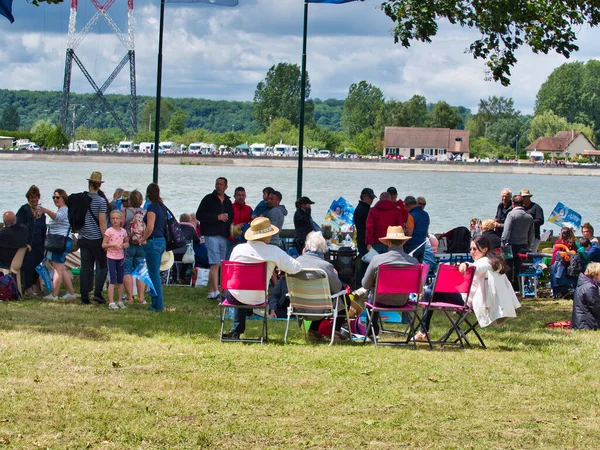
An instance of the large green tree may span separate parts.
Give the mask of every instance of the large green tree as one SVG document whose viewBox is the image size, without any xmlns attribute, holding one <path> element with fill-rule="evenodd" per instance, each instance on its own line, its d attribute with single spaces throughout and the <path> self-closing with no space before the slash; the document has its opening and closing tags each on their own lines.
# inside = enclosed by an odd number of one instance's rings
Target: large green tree
<svg viewBox="0 0 600 450">
<path fill-rule="evenodd" d="M 287 63 L 280 63 L 270 68 L 264 80 L 259 82 L 256 88 L 254 98 L 254 117 L 256 121 L 263 129 L 267 129 L 271 121 L 276 118 L 284 118 L 288 120 L 295 126 L 299 126 L 300 118 L 301 71 L 299 65 Z M 313 122 L 314 104 L 308 100 L 310 96 L 310 83 L 308 74 L 306 74 L 305 109 L 305 124 L 310 126 Z"/>
<path fill-rule="evenodd" d="M 560 131 L 568 131 L 573 130 L 583 132 L 592 142 L 596 141 L 593 131 L 588 125 L 577 123 L 569 123 L 566 118 L 554 114 L 551 110 L 542 114 L 536 115 L 530 122 L 529 133 L 528 137 L 531 142 L 540 137 L 547 136 L 553 136 Z"/>
<path fill-rule="evenodd" d="M 466 127 L 471 133 L 473 137 L 486 137 L 486 131 L 489 126 L 500 120 L 505 119 L 516 118 L 520 116 L 520 111 L 514 109 L 514 102 L 512 98 L 508 98 L 501 96 L 491 96 L 486 99 L 480 99 L 477 113 L 468 119 Z"/>
<path fill-rule="evenodd" d="M 589 125 L 598 132 L 600 128 L 600 61 L 591 60 L 586 63 L 580 62 L 566 63 L 555 69 L 541 87 L 537 95 L 535 111 L 536 115 L 551 111 L 571 122 L 581 123 Z"/>
<path fill-rule="evenodd" d="M 491 78 L 505 85 L 510 83 L 511 68 L 517 63 L 516 51 L 523 46 L 528 46 L 536 53 L 546 53 L 554 51 L 568 58 L 573 51 L 578 51 L 576 32 L 584 25 L 597 26 L 600 21 L 600 10 L 597 0 L 516 0 L 512 1 L 486 0 L 387 0 L 382 3 L 382 10 L 396 23 L 393 34 L 396 43 L 400 42 L 406 48 L 415 40 L 429 43 L 439 30 L 439 23 L 445 19 L 450 23 L 477 30 L 480 37 L 470 44 L 469 49 L 474 58 L 484 59 L 489 69 Z"/>
<path fill-rule="evenodd" d="M 455 107 L 450 106 L 446 101 L 439 101 L 434 105 L 432 110 L 426 121 L 427 126 L 433 128 L 444 128 L 457 129 L 462 123 L 462 118 Z"/>
<path fill-rule="evenodd" d="M 383 114 L 385 105 L 383 93 L 379 88 L 362 80 L 358 84 L 354 83 L 350 86 L 348 95 L 344 103 L 344 109 L 342 115 L 342 124 L 349 137 L 353 138 L 368 128 L 374 127 L 379 117 Z"/>
<path fill-rule="evenodd" d="M 20 117 L 16 107 L 14 106 L 7 106 L 3 111 L 2 115 L 0 119 L 0 129 L 11 131 L 16 131 L 19 129 L 20 121 Z"/>
<path fill-rule="evenodd" d="M 139 118 L 140 121 L 139 126 L 141 130 L 146 130 L 155 131 L 156 113 L 156 100 L 147 100 L 143 106 Z M 171 116 L 175 113 L 176 108 L 170 100 L 162 98 L 161 100 L 160 115 L 160 124 L 159 129 L 162 130 L 168 126 Z"/>
</svg>

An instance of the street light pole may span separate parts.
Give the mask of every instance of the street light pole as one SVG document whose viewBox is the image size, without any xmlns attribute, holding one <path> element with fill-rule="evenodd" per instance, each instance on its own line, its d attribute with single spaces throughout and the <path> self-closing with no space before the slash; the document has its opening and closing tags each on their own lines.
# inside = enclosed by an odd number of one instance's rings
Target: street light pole
<svg viewBox="0 0 600 450">
<path fill-rule="evenodd" d="M 518 162 L 518 141 L 519 135 L 516 135 L 515 142 L 516 161 Z"/>
<path fill-rule="evenodd" d="M 272 116 L 269 116 L 269 125 L 270 123 L 269 130 L 269 147 L 271 146 L 272 138 L 272 127 L 271 129 Z"/>
</svg>

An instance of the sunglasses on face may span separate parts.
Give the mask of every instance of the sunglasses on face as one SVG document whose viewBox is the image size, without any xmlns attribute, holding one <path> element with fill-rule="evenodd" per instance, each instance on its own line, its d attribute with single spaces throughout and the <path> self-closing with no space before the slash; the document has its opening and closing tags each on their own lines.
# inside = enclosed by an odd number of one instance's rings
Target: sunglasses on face
<svg viewBox="0 0 600 450">
<path fill-rule="evenodd" d="M 53 196 L 52 199 L 55 200 L 61 199 L 63 197 L 57 196 Z"/>
<path fill-rule="evenodd" d="M 426 206 L 426 203 L 418 203 L 419 206 Z"/>
</svg>

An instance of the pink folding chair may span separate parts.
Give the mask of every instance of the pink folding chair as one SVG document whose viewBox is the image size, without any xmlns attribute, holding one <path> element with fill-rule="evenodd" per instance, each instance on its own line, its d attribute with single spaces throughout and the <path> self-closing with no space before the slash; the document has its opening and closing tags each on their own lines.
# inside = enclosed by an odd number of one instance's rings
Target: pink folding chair
<svg viewBox="0 0 600 450">
<path fill-rule="evenodd" d="M 470 332 L 474 333 L 478 339 L 482 347 L 485 348 L 484 342 L 476 328 L 478 324 L 476 320 L 474 322 L 468 318 L 472 311 L 471 307 L 467 307 L 471 288 L 475 274 L 475 266 L 468 267 L 464 274 L 460 273 L 458 266 L 446 264 L 440 264 L 437 273 L 432 290 L 432 294 L 427 302 L 419 302 L 419 306 L 424 309 L 424 314 L 437 311 L 443 312 L 450 323 L 450 327 L 438 340 L 431 340 L 429 330 L 425 330 L 428 342 L 432 345 L 460 345 L 463 349 L 466 344 L 469 348 L 471 345 L 466 335 Z M 458 305 L 444 302 L 434 301 L 435 293 L 461 294 L 464 298 L 464 305 Z M 457 337 L 452 341 L 449 340 L 454 333 Z"/>
<path fill-rule="evenodd" d="M 233 303 L 226 298 L 219 303 L 221 323 L 220 334 L 220 342 L 227 341 L 263 343 L 267 341 L 267 322 L 268 314 L 267 291 L 267 262 L 251 262 L 221 261 L 221 293 L 232 290 L 255 291 L 260 292 L 263 303 L 256 305 L 250 305 Z M 261 336 L 259 338 L 249 339 L 234 339 L 224 338 L 223 334 L 225 319 L 225 308 L 252 310 L 258 308 L 264 310 Z"/>
<path fill-rule="evenodd" d="M 368 319 L 367 331 L 363 342 L 365 342 L 370 332 L 375 346 L 382 345 L 412 345 L 416 348 L 414 337 L 416 329 L 415 322 L 420 325 L 421 320 L 418 313 L 418 304 L 428 272 L 428 266 L 424 264 L 405 266 L 384 265 L 378 267 L 377 278 L 372 300 L 365 303 Z M 373 316 L 375 312 L 392 312 L 405 313 L 409 321 L 408 326 L 404 332 L 381 328 L 381 333 L 389 333 L 406 336 L 403 341 L 378 341 L 373 326 Z M 410 295 L 411 293 L 417 296 L 416 301 L 407 303 L 401 306 L 392 306 L 379 303 L 382 295 Z"/>
</svg>

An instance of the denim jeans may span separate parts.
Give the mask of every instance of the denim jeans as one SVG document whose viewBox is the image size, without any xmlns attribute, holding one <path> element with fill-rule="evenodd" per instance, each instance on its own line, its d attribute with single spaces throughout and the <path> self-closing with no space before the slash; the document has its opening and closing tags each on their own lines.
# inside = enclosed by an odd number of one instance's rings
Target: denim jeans
<svg viewBox="0 0 600 450">
<path fill-rule="evenodd" d="M 248 311 L 250 310 L 242 308 L 231 308 L 233 311 L 233 324 L 230 332 L 236 332 L 241 335 L 245 332 L 246 319 Z M 244 304 L 240 302 L 233 297 L 229 291 L 225 291 L 224 296 L 230 303 L 240 305 Z"/>
<path fill-rule="evenodd" d="M 150 240 L 143 246 L 149 275 L 157 295 L 151 295 L 152 303 L 148 309 L 155 311 L 164 311 L 164 303 L 160 272 L 160 264 L 162 255 L 166 248 L 166 242 L 163 237 L 159 237 Z"/>
<path fill-rule="evenodd" d="M 80 238 L 79 243 L 81 258 L 80 285 L 81 301 L 89 301 L 89 293 L 92 288 L 92 280 L 94 276 L 94 268 L 95 266 L 94 296 L 102 297 L 102 291 L 107 274 L 107 260 L 105 251 L 102 248 L 102 239 L 91 240 Z"/>
<path fill-rule="evenodd" d="M 432 301 L 436 302 L 440 302 L 453 304 L 461 306 L 465 305 L 464 304 L 464 300 L 460 294 L 450 293 L 436 293 Z M 429 331 L 431 319 L 434 311 L 423 311 L 423 316 L 421 326 L 421 331 L 424 333 Z M 431 297 L 433 293 L 432 289 L 429 286 L 423 294 L 422 302 L 428 302 Z"/>
</svg>

